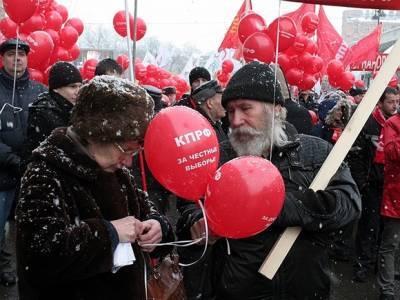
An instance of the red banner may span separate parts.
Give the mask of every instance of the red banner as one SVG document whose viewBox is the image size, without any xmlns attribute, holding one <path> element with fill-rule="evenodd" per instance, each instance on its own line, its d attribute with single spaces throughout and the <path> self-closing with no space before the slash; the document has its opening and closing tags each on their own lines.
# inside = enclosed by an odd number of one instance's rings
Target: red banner
<svg viewBox="0 0 400 300">
<path fill-rule="evenodd" d="M 241 48 L 241 44 L 238 37 L 238 27 L 242 14 L 252 9 L 252 5 L 251 0 L 244 0 L 244 1 L 232 22 L 221 44 L 218 49 L 218 53 L 219 52 L 225 49 L 239 49 Z"/>
<path fill-rule="evenodd" d="M 322 6 L 321 5 L 319 12 L 319 23 L 317 31 L 317 35 L 318 55 L 322 58 L 325 63 L 325 67 L 332 59 L 334 59 L 342 61 L 348 53 L 348 47 L 339 33 L 335 29 L 328 19 Z M 325 70 L 322 72 L 325 73 Z"/>
<path fill-rule="evenodd" d="M 349 54 L 345 58 L 343 62 L 345 66 L 350 65 L 351 69 L 353 65 L 359 65 L 363 63 L 361 62 L 368 61 L 375 61 L 379 54 L 380 38 L 381 38 L 382 26 L 380 23 L 373 31 L 350 48 Z"/>
<path fill-rule="evenodd" d="M 329 5 L 336 6 L 354 7 L 363 8 L 381 9 L 392 10 L 400 10 L 400 0 L 287 0 L 285 1 L 298 2 L 313 4 Z"/>
</svg>

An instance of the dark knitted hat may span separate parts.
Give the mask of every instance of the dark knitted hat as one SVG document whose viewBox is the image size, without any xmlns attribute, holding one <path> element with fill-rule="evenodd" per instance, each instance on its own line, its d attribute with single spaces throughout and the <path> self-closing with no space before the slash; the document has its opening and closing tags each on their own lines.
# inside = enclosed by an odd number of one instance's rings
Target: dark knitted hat
<svg viewBox="0 0 400 300">
<path fill-rule="evenodd" d="M 162 91 L 158 88 L 154 86 L 150 85 L 145 85 L 141 86 L 146 90 L 146 92 L 150 95 L 154 102 L 154 110 L 155 112 L 159 112 L 163 107 L 162 98 Z"/>
<path fill-rule="evenodd" d="M 0 54 L 2 55 L 7 51 L 13 49 L 15 49 L 18 41 L 18 49 L 21 50 L 25 51 L 26 54 L 28 54 L 30 50 L 30 48 L 28 44 L 22 40 L 20 39 L 13 38 L 5 41 L 0 45 Z"/>
<path fill-rule="evenodd" d="M 82 82 L 82 78 L 80 73 L 78 69 L 70 63 L 61 61 L 54 64 L 51 68 L 49 72 L 49 89 L 51 90 L 66 86 L 75 83 Z"/>
<path fill-rule="evenodd" d="M 212 97 L 216 94 L 218 93 L 222 93 L 222 87 L 218 84 L 216 80 L 212 80 L 210 81 L 205 83 L 200 86 L 193 91 L 191 95 L 192 99 L 199 104 L 201 104 Z"/>
<path fill-rule="evenodd" d="M 281 90 L 280 83 L 277 79 L 276 85 L 274 85 L 275 81 L 275 75 L 273 69 L 267 64 L 256 62 L 252 62 L 245 65 L 234 74 L 230 80 L 223 93 L 222 100 L 222 104 L 225 108 L 229 101 L 239 99 L 250 99 L 270 103 L 274 103 L 274 97 L 276 104 L 284 105 L 284 99 Z"/>
<path fill-rule="evenodd" d="M 176 88 L 173 86 L 167 86 L 169 87 L 165 87 L 162 89 L 162 93 L 165 95 L 169 95 L 176 94 Z"/>
<path fill-rule="evenodd" d="M 355 87 L 357 88 L 352 88 L 349 90 L 349 94 L 354 97 L 360 95 L 365 94 L 366 92 L 366 90 L 361 88 Z"/>
<path fill-rule="evenodd" d="M 200 78 L 202 78 L 208 81 L 212 80 L 211 79 L 211 76 L 208 70 L 203 67 L 196 67 L 192 69 L 189 74 L 189 80 L 190 86 L 196 80 Z"/>
<path fill-rule="evenodd" d="M 118 142 L 131 140 L 142 141 L 149 122 L 152 118 L 154 114 L 154 102 L 143 88 L 127 80 L 110 76 L 104 75 L 95 77 L 81 88 L 78 97 L 76 104 L 73 110 L 71 122 L 75 132 L 83 139 L 90 139 L 100 142 Z"/>
</svg>

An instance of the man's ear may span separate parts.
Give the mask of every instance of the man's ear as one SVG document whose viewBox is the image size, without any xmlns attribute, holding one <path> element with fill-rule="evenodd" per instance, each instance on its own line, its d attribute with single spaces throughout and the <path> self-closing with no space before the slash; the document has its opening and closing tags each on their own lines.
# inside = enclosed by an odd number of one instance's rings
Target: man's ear
<svg viewBox="0 0 400 300">
<path fill-rule="evenodd" d="M 205 103 L 208 109 L 212 109 L 213 105 L 212 100 L 212 98 L 208 98 L 210 99 L 207 99 Z"/>
</svg>

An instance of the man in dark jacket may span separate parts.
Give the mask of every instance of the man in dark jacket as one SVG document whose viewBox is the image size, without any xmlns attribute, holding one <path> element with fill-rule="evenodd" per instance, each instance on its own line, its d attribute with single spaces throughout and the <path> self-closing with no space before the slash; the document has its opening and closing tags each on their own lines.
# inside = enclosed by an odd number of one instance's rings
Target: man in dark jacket
<svg viewBox="0 0 400 300">
<path fill-rule="evenodd" d="M 209 72 L 206 68 L 202 67 L 195 67 L 190 71 L 189 76 L 189 83 L 191 88 L 191 92 L 192 92 L 198 87 L 202 84 L 206 82 L 211 80 L 211 76 Z M 176 103 L 176 105 L 181 105 L 193 108 L 192 102 L 190 100 L 189 94 L 184 94 L 182 98 L 179 102 Z"/>
<path fill-rule="evenodd" d="M 20 169 L 20 159 L 26 137 L 27 120 L 28 112 L 28 105 L 34 101 L 40 93 L 44 92 L 46 88 L 38 82 L 30 80 L 27 68 L 27 55 L 30 49 L 28 45 L 21 40 L 14 39 L 10 39 L 0 44 L 0 53 L 2 57 L 3 68 L 0 71 L 0 282 L 5 285 L 15 284 L 16 280 L 16 276 L 10 265 L 10 255 L 5 251 L 4 228 L 6 222 L 12 206 L 17 187 L 18 187 L 21 174 Z"/>
<path fill-rule="evenodd" d="M 329 233 L 344 226 L 359 217 L 361 209 L 360 195 L 347 167 L 343 164 L 331 180 L 326 190 L 314 191 L 308 188 L 329 153 L 331 146 L 321 139 L 305 135 L 287 136 L 283 124 L 284 114 L 282 108 L 284 100 L 279 86 L 274 86 L 274 73 L 268 65 L 254 62 L 244 66 L 234 74 L 223 93 L 222 104 L 227 110 L 231 125 L 230 144 L 222 144 L 222 162 L 237 156 L 254 155 L 269 158 L 280 171 L 285 182 L 286 194 L 284 205 L 280 215 L 273 225 L 257 235 L 241 239 L 219 239 L 214 245 L 213 277 L 214 291 L 217 299 L 241 300 L 246 299 L 329 299 L 330 290 L 329 265 L 327 250 L 329 243 Z M 269 280 L 258 273 L 261 264 L 283 231 L 287 226 L 300 226 L 304 229 L 273 279 Z M 270 154 L 271 145 L 273 149 Z"/>
<path fill-rule="evenodd" d="M 358 228 L 356 236 L 356 261 L 354 269 L 354 280 L 361 282 L 367 281 L 369 271 L 374 269 L 376 261 L 381 223 L 380 209 L 383 190 L 384 168 L 384 156 L 383 147 L 379 142 L 381 132 L 385 124 L 386 119 L 395 114 L 399 104 L 399 95 L 397 90 L 389 87 L 387 87 L 379 100 L 378 104 L 364 126 L 353 146 L 348 160 L 352 174 L 361 192 L 362 196 L 363 207 L 362 216 L 358 223 Z"/>
<path fill-rule="evenodd" d="M 71 111 L 76 101 L 79 89 L 82 84 L 82 78 L 78 69 L 70 63 L 66 62 L 58 62 L 51 67 L 49 74 L 49 91 L 39 95 L 38 98 L 29 108 L 27 135 L 27 142 L 24 148 L 24 165 L 26 165 L 34 149 L 49 136 L 54 128 L 68 126 L 70 122 Z"/>
</svg>

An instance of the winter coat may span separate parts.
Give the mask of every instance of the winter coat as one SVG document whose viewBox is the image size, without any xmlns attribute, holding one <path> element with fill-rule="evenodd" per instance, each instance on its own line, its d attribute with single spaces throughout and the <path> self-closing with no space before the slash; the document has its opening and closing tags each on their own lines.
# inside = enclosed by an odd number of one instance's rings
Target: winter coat
<svg viewBox="0 0 400 300">
<path fill-rule="evenodd" d="M 384 183 L 383 198 L 381 210 L 381 214 L 388 217 L 400 218 L 400 112 L 387 120 L 383 131 L 384 147 L 385 158 Z"/>
<path fill-rule="evenodd" d="M 299 135 L 284 147 L 274 149 L 272 160 L 273 164 L 279 169 L 285 182 L 286 196 L 283 210 L 275 223 L 264 231 L 254 236 L 242 239 L 228 239 L 230 254 L 228 255 L 227 243 L 226 239 L 220 239 L 212 247 L 211 259 L 213 260 L 210 277 L 218 300 L 227 299 L 231 300 L 270 299 L 328 299 L 330 291 L 329 266 L 327 251 L 330 243 L 330 233 L 359 218 L 361 211 L 360 194 L 347 166 L 342 165 L 331 180 L 327 188 L 323 191 L 314 192 L 307 189 L 328 155 L 331 147 L 328 143 L 318 138 L 305 135 Z M 269 280 L 258 273 L 258 269 L 277 240 L 287 226 L 301 226 L 303 230 L 273 280 Z M 201 217 L 201 212 L 190 204 L 180 207 L 183 218 L 180 225 L 190 228 L 193 219 Z M 221 163 L 237 156 L 227 143 L 223 143 L 221 149 Z"/>
<path fill-rule="evenodd" d="M 378 188 L 383 188 L 383 164 L 375 163 L 374 161 L 381 131 L 383 127 L 372 114 L 367 121 L 353 145 L 348 157 L 348 161 L 352 175 L 356 182 L 360 190 L 362 190 L 366 187 L 371 185 Z"/>
<path fill-rule="evenodd" d="M 7 103 L 12 104 L 13 84 L 13 77 L 8 74 L 2 68 L 0 71 L 0 110 L 2 110 L 0 117 L 0 190 L 6 190 L 15 188 L 20 178 L 20 159 L 26 137 L 26 133 L 28 112 L 28 105 L 34 101 L 40 93 L 46 91 L 46 87 L 35 81 L 30 80 L 28 70 L 21 77 L 16 80 L 16 86 L 14 102 L 14 106 L 22 109 L 22 111 L 16 110 L 8 105 L 4 106 Z"/>
<path fill-rule="evenodd" d="M 30 105 L 28 117 L 27 138 L 25 146 L 23 150 L 24 154 L 23 155 L 24 165 L 26 166 L 34 149 L 49 136 L 53 129 L 60 127 L 65 127 L 69 125 L 73 104 L 57 93 L 53 91 L 50 91 L 40 94 L 35 102 Z"/>
<path fill-rule="evenodd" d="M 136 259 L 133 265 L 121 267 L 115 274 L 111 272 L 116 233 L 109 221 L 119 219 L 131 215 L 141 220 L 154 218 L 160 222 L 163 234 L 163 242 L 172 240 L 172 228 L 165 219 L 159 215 L 136 187 L 128 170 L 124 169 L 111 173 L 102 172 L 96 163 L 82 152 L 67 135 L 64 127 L 55 130 L 33 153 L 32 160 L 23 176 L 20 198 L 17 208 L 17 251 L 19 286 L 19 295 L 21 300 L 28 299 L 144 299 L 144 264 L 143 255 L 137 243 L 132 244 Z M 161 248 L 154 255 L 160 254 Z"/>
<path fill-rule="evenodd" d="M 311 133 L 312 125 L 311 117 L 307 109 L 301 105 L 294 101 L 290 99 L 286 99 L 285 102 L 285 107 L 287 111 L 287 116 L 286 120 L 294 126 L 298 132 L 298 133 L 305 134 L 309 134 Z"/>
</svg>

